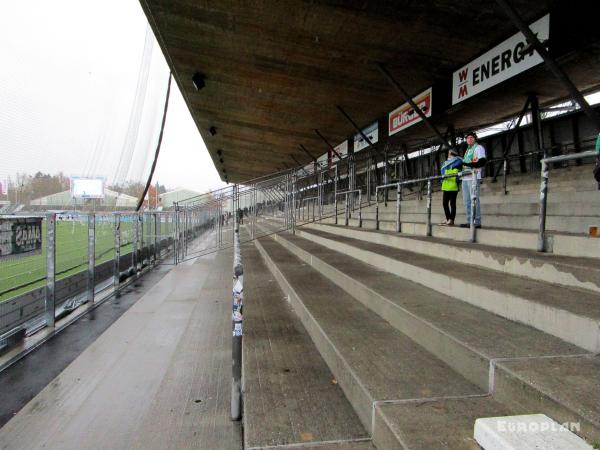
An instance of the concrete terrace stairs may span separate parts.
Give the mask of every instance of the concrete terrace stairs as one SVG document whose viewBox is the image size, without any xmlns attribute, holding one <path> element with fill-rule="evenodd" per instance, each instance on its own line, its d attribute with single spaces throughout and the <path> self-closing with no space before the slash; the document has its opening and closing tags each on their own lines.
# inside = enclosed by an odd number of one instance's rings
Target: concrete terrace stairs
<svg viewBox="0 0 600 450">
<path fill-rule="evenodd" d="M 353 211 L 348 226 L 343 226 L 343 204 L 338 205 L 338 226 L 332 217 L 313 223 L 298 219 L 296 233 L 282 232 L 258 239 L 255 244 L 270 272 L 268 290 L 273 291 L 273 278 L 278 284 L 277 296 L 285 295 L 294 312 L 353 409 L 374 446 L 380 449 L 480 448 L 472 438 L 475 418 L 542 413 L 561 423 L 579 423 L 579 435 L 592 442 L 600 441 L 600 239 L 587 237 L 587 226 L 600 224 L 600 194 L 591 177 L 590 165 L 551 172 L 548 217 L 548 253 L 537 253 L 539 180 L 529 177 L 514 177 L 509 183 L 509 195 L 503 194 L 501 182 L 492 185 L 487 179 L 482 188 L 483 229 L 477 231 L 477 243 L 469 243 L 470 229 L 433 225 L 433 236 L 425 237 L 425 200 L 408 199 L 401 203 L 402 233 L 395 232 L 395 201 L 379 204 L 380 230 L 375 231 L 375 206 L 363 204 L 361 229 L 357 211 Z M 259 221 L 260 230 L 273 232 L 281 228 L 281 218 Z M 433 224 L 441 221 L 441 197 L 435 194 Z M 328 400 L 323 396 L 317 409 L 325 421 Z M 459 197 L 457 223 L 462 223 L 462 201 Z M 332 216 L 334 207 L 326 204 L 324 214 Z M 253 326 L 247 312 L 245 326 Z M 252 308 L 251 294 L 246 308 Z"/>
<path fill-rule="evenodd" d="M 315 229 L 298 229 L 296 235 L 285 233 L 258 240 L 257 245 L 298 315 L 378 448 L 473 448 L 472 431 L 475 418 L 513 414 L 544 413 L 561 423 L 581 422 L 581 434 L 591 440 L 600 437 L 600 358 L 591 350 L 524 323 L 519 317 L 508 318 L 467 300 L 474 287 L 468 285 L 449 294 L 440 292 L 430 274 L 407 279 L 404 274 L 395 272 L 385 259 L 393 257 L 411 264 L 430 264 L 430 269 L 442 273 L 449 268 L 445 263 L 455 266 L 454 275 L 474 269 L 453 261 L 430 257 L 371 242 L 374 232 L 357 231 L 365 234 L 362 240 L 339 236 L 348 228 L 326 226 L 322 229 L 338 228 L 338 234 Z M 562 308 L 580 307 L 579 298 L 586 304 L 578 313 L 596 323 L 600 309 L 597 293 L 585 289 L 546 284 L 545 288 L 563 290 L 553 298 L 530 296 L 529 301 L 551 309 L 552 313 L 563 314 Z M 494 300 L 498 302 L 520 283 L 536 283 L 524 278 L 488 269 L 479 269 L 488 272 L 488 278 L 476 279 L 477 283 L 501 294 Z M 557 302 L 563 296 L 571 298 L 573 305 Z M 371 252 L 368 262 L 360 252 Z"/>
</svg>

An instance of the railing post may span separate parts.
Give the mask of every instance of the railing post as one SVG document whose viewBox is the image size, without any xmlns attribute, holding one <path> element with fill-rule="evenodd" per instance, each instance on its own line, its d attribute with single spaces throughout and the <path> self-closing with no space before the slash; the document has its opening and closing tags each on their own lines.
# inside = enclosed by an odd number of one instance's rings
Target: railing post
<svg viewBox="0 0 600 450">
<path fill-rule="evenodd" d="M 474 168 L 471 172 L 471 206 L 470 229 L 470 242 L 476 242 L 476 225 L 477 203 L 477 189 L 479 181 L 477 175 L 477 170 Z"/>
<path fill-rule="evenodd" d="M 539 219 L 539 225 L 537 249 L 540 252 L 546 252 L 546 223 L 547 201 L 548 188 L 549 170 L 549 164 L 543 160 L 541 162 L 541 177 L 540 196 Z"/>
<path fill-rule="evenodd" d="M 349 224 L 349 203 L 348 192 L 346 192 L 345 195 L 345 226 L 348 226 Z"/>
<path fill-rule="evenodd" d="M 87 282 L 87 301 L 89 305 L 93 305 L 94 301 L 95 281 L 95 213 L 88 213 L 88 259 Z"/>
<path fill-rule="evenodd" d="M 359 191 L 359 227 L 362 228 L 362 193 L 363 192 Z"/>
<path fill-rule="evenodd" d="M 432 208 L 432 181 L 428 179 L 427 184 L 427 218 L 426 235 L 428 236 L 432 236 L 432 222 L 431 218 Z"/>
<path fill-rule="evenodd" d="M 367 197 L 367 202 L 368 206 L 370 206 L 371 198 L 371 174 L 372 160 L 372 156 L 369 156 L 367 164 L 368 164 L 366 172 L 366 181 L 367 187 L 366 191 Z"/>
<path fill-rule="evenodd" d="M 507 176 L 508 160 L 509 159 L 505 158 L 503 164 L 503 189 L 504 195 L 507 195 L 508 194 L 507 189 Z"/>
<path fill-rule="evenodd" d="M 401 215 L 400 217 L 401 212 L 401 208 L 400 204 L 401 200 L 401 187 L 400 183 L 397 184 L 396 207 L 396 232 L 400 232 L 401 230 L 401 221 L 400 223 Z"/>
<path fill-rule="evenodd" d="M 49 213 L 46 217 L 46 277 L 45 300 L 45 312 L 46 326 L 51 327 L 55 327 L 55 273 L 56 251 L 56 213 Z"/>
<path fill-rule="evenodd" d="M 121 246 L 121 229 L 120 214 L 116 213 L 114 217 L 114 235 L 115 255 L 113 271 L 113 287 L 115 295 L 118 298 L 120 295 L 119 287 L 120 279 L 120 268 Z"/>
<path fill-rule="evenodd" d="M 158 262 L 160 251 L 158 248 L 159 242 L 159 233 L 160 227 L 159 220 L 159 216 L 157 213 L 153 213 L 154 225 L 154 239 L 153 252 L 154 264 L 157 264 Z"/>
<path fill-rule="evenodd" d="M 242 401 L 241 376 L 242 370 L 242 350 L 243 328 L 243 269 L 240 245 L 239 232 L 237 229 L 234 233 L 234 253 L 232 303 L 232 384 L 231 407 L 231 420 L 240 420 L 242 413 L 241 405 Z"/>
<path fill-rule="evenodd" d="M 337 201 L 337 197 L 338 199 L 337 193 L 335 193 L 334 204 L 334 211 L 335 223 L 337 226 L 338 222 L 338 214 Z"/>
<path fill-rule="evenodd" d="M 379 210 L 378 191 L 378 187 L 376 187 L 375 194 L 376 194 L 375 205 L 375 217 L 376 225 L 375 229 L 378 230 L 379 230 Z"/>
<path fill-rule="evenodd" d="M 178 221 L 179 212 L 177 203 L 175 203 L 174 208 L 174 213 L 172 217 L 173 219 L 173 247 L 174 261 L 174 265 L 178 265 L 179 239 L 179 219 Z"/>
</svg>

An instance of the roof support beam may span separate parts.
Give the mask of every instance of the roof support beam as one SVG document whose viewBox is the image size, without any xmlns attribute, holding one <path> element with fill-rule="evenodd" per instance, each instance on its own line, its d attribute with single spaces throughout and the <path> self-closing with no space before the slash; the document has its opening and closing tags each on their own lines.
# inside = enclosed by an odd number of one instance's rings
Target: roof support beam
<svg viewBox="0 0 600 450">
<path fill-rule="evenodd" d="M 360 129 L 357 125 L 343 109 L 340 105 L 336 105 L 336 107 L 345 117 L 353 126 L 368 144 L 370 148 L 374 149 L 376 151 L 378 150 L 373 144 L 369 138 L 366 135 L 361 128 Z"/>
<path fill-rule="evenodd" d="M 381 72 L 401 95 L 403 99 L 407 102 L 436 136 L 442 145 L 442 148 L 451 148 L 447 141 L 436 127 L 416 104 L 408 93 L 394 78 L 383 63 L 377 63 L 377 66 Z"/>
<path fill-rule="evenodd" d="M 496 0 L 496 3 L 501 7 L 512 22 L 521 32 L 525 37 L 528 43 L 536 50 L 555 77 L 565 86 L 573 100 L 582 108 L 584 112 L 590 119 L 596 128 L 596 132 L 600 132 L 600 116 L 589 104 L 565 72 L 550 55 L 548 51 L 531 30 L 518 13 L 507 0 Z"/>
<path fill-rule="evenodd" d="M 317 159 L 301 144 L 298 146 L 315 162 L 317 162 Z"/>
<path fill-rule="evenodd" d="M 330 144 L 328 140 L 320 133 L 318 129 L 314 129 L 315 133 L 326 143 L 338 159 L 341 160 L 342 158 L 337 152 L 333 146 L 334 145 Z"/>
</svg>

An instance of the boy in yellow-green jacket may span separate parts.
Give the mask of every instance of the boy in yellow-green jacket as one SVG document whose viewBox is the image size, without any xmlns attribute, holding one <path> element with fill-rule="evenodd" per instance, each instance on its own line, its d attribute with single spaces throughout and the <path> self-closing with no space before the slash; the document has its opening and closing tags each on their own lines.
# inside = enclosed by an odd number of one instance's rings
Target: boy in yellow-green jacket
<svg viewBox="0 0 600 450">
<path fill-rule="evenodd" d="M 446 225 L 453 226 L 456 214 L 456 200 L 459 188 L 458 177 L 450 176 L 451 175 L 458 174 L 462 169 L 462 159 L 458 156 L 458 152 L 454 149 L 450 149 L 448 158 L 441 167 L 441 175 L 447 177 L 442 180 L 443 204 L 446 220 L 439 225 Z"/>
</svg>

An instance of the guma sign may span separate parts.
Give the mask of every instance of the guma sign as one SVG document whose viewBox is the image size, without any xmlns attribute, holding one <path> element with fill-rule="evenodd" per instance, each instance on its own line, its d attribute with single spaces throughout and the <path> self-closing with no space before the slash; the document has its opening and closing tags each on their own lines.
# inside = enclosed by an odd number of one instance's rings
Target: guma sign
<svg viewBox="0 0 600 450">
<path fill-rule="evenodd" d="M 541 56 L 531 47 L 527 47 L 527 42 L 523 34 L 519 32 L 506 40 L 453 73 L 452 88 L 452 105 L 463 101 L 543 62 Z M 549 31 L 550 15 L 548 14 L 531 24 L 530 28 L 540 41 L 546 41 L 549 37 Z"/>
<path fill-rule="evenodd" d="M 42 218 L 28 217 L 12 217 L 8 218 L 0 218 L 0 257 L 37 254 L 41 252 L 42 244 Z"/>
</svg>

